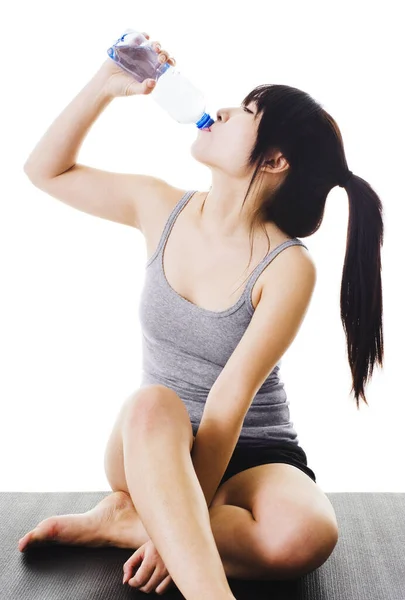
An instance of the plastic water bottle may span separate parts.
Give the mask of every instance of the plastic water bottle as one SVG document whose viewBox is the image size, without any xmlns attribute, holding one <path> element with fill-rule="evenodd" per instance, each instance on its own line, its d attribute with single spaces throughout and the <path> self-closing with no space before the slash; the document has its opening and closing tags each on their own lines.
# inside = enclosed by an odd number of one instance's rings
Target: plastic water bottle
<svg viewBox="0 0 405 600">
<path fill-rule="evenodd" d="M 107 51 L 108 56 L 119 66 L 130 74 L 140 83 L 149 78 L 156 80 L 156 85 L 150 95 L 176 121 L 183 124 L 195 123 L 199 129 L 207 129 L 215 122 L 205 110 L 206 105 L 204 95 L 189 80 L 176 69 L 168 63 L 159 63 L 158 55 L 147 38 L 142 33 L 132 29 L 127 29 L 124 33 Z"/>
</svg>

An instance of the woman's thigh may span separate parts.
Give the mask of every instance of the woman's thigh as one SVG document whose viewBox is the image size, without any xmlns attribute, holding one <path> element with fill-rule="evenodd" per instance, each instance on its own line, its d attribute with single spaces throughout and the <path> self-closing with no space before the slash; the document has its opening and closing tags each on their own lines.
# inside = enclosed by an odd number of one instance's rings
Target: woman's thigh
<svg viewBox="0 0 405 600">
<path fill-rule="evenodd" d="M 179 397 L 173 390 L 162 385 L 150 385 L 138 389 L 134 392 L 126 399 L 121 408 L 115 421 L 106 446 L 104 457 L 104 468 L 107 479 L 113 491 L 123 491 L 129 494 L 125 473 L 124 462 L 122 433 L 125 420 L 129 418 L 130 412 L 136 403 L 146 397 L 158 399 L 157 406 L 159 406 L 159 400 L 162 400 L 162 408 L 164 403 L 166 408 L 169 406 L 173 408 L 174 424 L 177 417 L 180 427 L 186 422 L 178 418 L 179 413 L 178 410 L 183 408 L 188 420 L 187 411 L 182 401 Z M 190 453 L 195 438 L 190 434 Z M 169 403 L 164 402 L 168 398 Z M 192 430 L 191 423 L 189 428 Z"/>
</svg>

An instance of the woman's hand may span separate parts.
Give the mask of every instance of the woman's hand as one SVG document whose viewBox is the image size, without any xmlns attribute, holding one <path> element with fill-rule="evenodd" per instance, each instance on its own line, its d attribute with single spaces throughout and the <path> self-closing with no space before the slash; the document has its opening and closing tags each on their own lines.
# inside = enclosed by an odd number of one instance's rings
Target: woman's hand
<svg viewBox="0 0 405 600">
<path fill-rule="evenodd" d="M 147 77 L 141 84 L 132 75 L 121 68 L 109 57 L 101 66 L 101 70 L 106 74 L 107 78 L 106 88 L 109 94 L 114 97 L 135 95 L 136 94 L 142 94 L 147 95 L 153 91 L 154 86 L 149 86 L 147 82 L 156 81 Z M 168 51 L 160 49 L 160 43 L 156 41 L 151 43 L 153 48 L 158 54 L 162 65 L 166 61 L 171 65 L 175 66 L 176 62 L 174 58 L 170 58 Z M 143 35 L 149 40 L 149 34 L 143 31 Z"/>
<path fill-rule="evenodd" d="M 135 551 L 135 553 L 123 564 L 124 576 L 123 583 L 128 582 L 129 585 L 136 588 L 145 593 L 149 593 L 153 591 L 158 595 L 162 594 L 175 585 L 152 541 L 148 541 Z M 137 569 L 136 575 L 132 575 L 134 569 Z"/>
</svg>

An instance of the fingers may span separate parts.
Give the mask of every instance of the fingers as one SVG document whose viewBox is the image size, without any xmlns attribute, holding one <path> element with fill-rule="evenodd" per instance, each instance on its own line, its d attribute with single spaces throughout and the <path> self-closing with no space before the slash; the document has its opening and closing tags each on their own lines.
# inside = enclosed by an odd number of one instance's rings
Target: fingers
<svg viewBox="0 0 405 600">
<path fill-rule="evenodd" d="M 175 59 L 171 57 L 169 59 L 169 54 L 166 50 L 162 50 L 160 42 L 156 41 L 154 41 L 153 43 L 152 41 L 152 46 L 156 52 L 159 52 L 159 60 L 163 63 L 166 61 L 174 66 L 176 65 L 176 61 Z M 146 32 L 142 32 L 142 36 L 143 34 L 148 40 L 150 39 L 150 35 Z"/>
<path fill-rule="evenodd" d="M 152 79 L 145 79 L 143 83 L 144 87 L 144 89 L 143 93 L 146 95 L 150 94 L 154 89 L 156 84 L 156 81 Z"/>
<path fill-rule="evenodd" d="M 136 550 L 132 556 L 124 563 L 123 568 L 124 572 L 123 583 L 127 583 L 132 587 L 136 588 L 145 593 L 150 593 L 158 589 L 160 594 L 165 592 L 173 582 L 160 557 L 148 547 L 147 543 Z M 136 569 L 136 574 L 132 574 Z"/>
<path fill-rule="evenodd" d="M 143 545 L 124 563 L 123 568 L 124 572 L 123 583 L 127 583 L 132 587 L 138 587 L 143 586 L 148 583 L 155 571 L 155 562 L 150 560 L 145 556 L 144 545 Z M 137 569 L 135 575 L 132 573 Z"/>
<path fill-rule="evenodd" d="M 123 568 L 124 574 L 123 581 L 125 584 L 132 575 L 134 569 L 138 567 L 141 563 L 143 559 L 143 552 L 141 552 L 142 546 L 124 563 Z"/>
<path fill-rule="evenodd" d="M 164 573 L 157 565 L 149 580 L 143 583 L 142 587 L 138 587 L 139 591 L 146 593 L 150 593 L 154 591 L 163 584 L 163 583 L 167 578 L 167 571 L 165 568 Z"/>
<path fill-rule="evenodd" d="M 174 583 L 170 575 L 168 575 L 161 583 L 161 584 L 156 587 L 155 592 L 158 595 L 166 593 L 170 588 L 174 587 Z"/>
<path fill-rule="evenodd" d="M 145 591 L 142 586 L 147 586 L 149 590 L 149 582 L 155 572 L 155 564 L 144 559 L 141 565 L 134 576 L 128 580 L 128 584 L 132 587 L 138 588 L 142 591 Z"/>
<path fill-rule="evenodd" d="M 169 52 L 164 49 L 161 48 L 161 45 L 159 41 L 153 41 L 151 44 L 153 49 L 159 54 L 159 60 L 162 64 L 166 61 L 172 65 L 173 66 L 177 65 L 176 64 L 176 60 L 170 56 Z"/>
</svg>

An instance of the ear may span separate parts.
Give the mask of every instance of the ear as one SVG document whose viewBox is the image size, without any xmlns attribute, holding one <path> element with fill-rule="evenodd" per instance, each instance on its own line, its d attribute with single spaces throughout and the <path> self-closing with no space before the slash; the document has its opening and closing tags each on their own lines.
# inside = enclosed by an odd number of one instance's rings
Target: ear
<svg viewBox="0 0 405 600">
<path fill-rule="evenodd" d="M 267 159 L 265 161 L 261 169 L 267 173 L 275 174 L 279 174 L 283 172 L 288 170 L 289 164 L 284 155 L 280 151 L 276 151 Z"/>
</svg>

